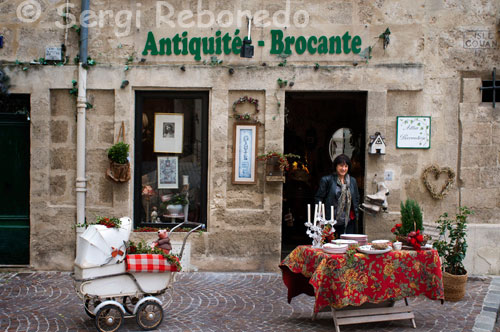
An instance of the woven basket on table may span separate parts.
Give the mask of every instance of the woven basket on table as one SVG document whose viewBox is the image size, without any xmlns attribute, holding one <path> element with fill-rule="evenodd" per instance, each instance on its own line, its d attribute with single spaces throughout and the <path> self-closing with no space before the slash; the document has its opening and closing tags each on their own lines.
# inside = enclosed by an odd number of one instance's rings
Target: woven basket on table
<svg viewBox="0 0 500 332">
<path fill-rule="evenodd" d="M 407 240 L 407 236 L 399 235 L 397 235 L 396 238 L 400 243 L 401 241 L 403 245 L 413 247 L 413 245 Z M 422 246 L 426 245 L 429 240 L 431 240 L 432 237 L 430 235 L 424 234 L 423 233 L 423 237 L 424 239 L 421 244 Z"/>
</svg>

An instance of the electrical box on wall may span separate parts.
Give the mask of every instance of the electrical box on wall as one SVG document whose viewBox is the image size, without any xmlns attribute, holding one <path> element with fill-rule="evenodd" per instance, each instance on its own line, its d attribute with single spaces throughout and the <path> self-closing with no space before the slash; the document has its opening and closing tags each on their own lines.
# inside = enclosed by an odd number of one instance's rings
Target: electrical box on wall
<svg viewBox="0 0 500 332">
<path fill-rule="evenodd" d="M 369 149 L 369 154 L 377 154 L 384 155 L 385 153 L 386 148 L 385 139 L 381 134 L 380 132 L 376 132 L 375 134 L 370 136 Z"/>
</svg>

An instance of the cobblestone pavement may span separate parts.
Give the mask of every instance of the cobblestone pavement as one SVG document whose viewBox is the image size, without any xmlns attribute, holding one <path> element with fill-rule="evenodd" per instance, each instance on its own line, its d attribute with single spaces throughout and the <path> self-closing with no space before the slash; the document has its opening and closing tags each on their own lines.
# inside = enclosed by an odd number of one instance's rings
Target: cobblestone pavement
<svg viewBox="0 0 500 332">
<path fill-rule="evenodd" d="M 334 332 L 333 324 L 329 313 L 320 313 L 316 321 L 311 321 L 313 298 L 305 295 L 294 298 L 289 305 L 286 299 L 286 289 L 279 274 L 269 273 L 178 273 L 174 285 L 173 302 L 164 310 L 165 318 L 157 331 L 284 331 L 288 332 L 323 331 Z M 96 331 L 93 320 L 85 314 L 81 300 L 76 296 L 70 274 L 62 272 L 29 272 L 19 273 L 0 273 L 0 331 Z M 456 303 L 446 302 L 442 306 L 439 301 L 432 301 L 422 296 L 409 300 L 415 312 L 417 329 L 413 329 L 410 321 L 399 321 L 342 326 L 340 331 L 388 331 L 401 332 L 428 331 L 436 332 L 471 331 L 476 317 L 481 310 L 482 304 L 490 282 L 490 278 L 479 278 L 468 281 L 466 299 Z M 119 331 L 140 331 L 134 319 L 126 319 Z M 171 297 L 167 293 L 160 299 L 166 303 Z"/>
</svg>

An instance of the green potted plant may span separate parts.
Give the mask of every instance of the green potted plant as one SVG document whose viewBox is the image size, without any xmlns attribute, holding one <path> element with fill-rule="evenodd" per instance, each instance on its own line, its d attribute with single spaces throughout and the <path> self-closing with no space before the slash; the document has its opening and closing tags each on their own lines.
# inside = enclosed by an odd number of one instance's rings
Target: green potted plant
<svg viewBox="0 0 500 332">
<path fill-rule="evenodd" d="M 169 215 L 181 215 L 183 209 L 186 204 L 188 204 L 188 201 L 186 197 L 186 194 L 182 193 L 176 193 L 161 205 L 167 210 Z"/>
<path fill-rule="evenodd" d="M 130 169 L 130 163 L 128 159 L 129 153 L 129 145 L 121 141 L 116 143 L 107 150 L 107 155 L 110 161 L 110 166 L 106 174 L 112 179 L 117 182 L 126 182 L 131 178 Z"/>
<path fill-rule="evenodd" d="M 440 237 L 438 241 L 434 242 L 433 246 L 437 251 L 442 259 L 443 265 L 443 280 L 445 299 L 449 301 L 459 301 L 465 294 L 465 290 L 467 279 L 467 272 L 463 264 L 466 255 L 467 247 L 466 235 L 467 225 L 467 217 L 474 212 L 465 207 L 460 207 L 459 211 L 454 218 L 449 218 L 448 213 L 443 213 L 436 222 Z"/>
<path fill-rule="evenodd" d="M 430 238 L 428 235 L 424 235 L 423 219 L 422 215 L 421 208 L 415 200 L 408 199 L 400 204 L 401 219 L 401 223 L 394 226 L 391 231 L 396 237 L 396 239 L 406 245 L 418 250 L 420 250 L 423 245 L 425 245 Z"/>
</svg>

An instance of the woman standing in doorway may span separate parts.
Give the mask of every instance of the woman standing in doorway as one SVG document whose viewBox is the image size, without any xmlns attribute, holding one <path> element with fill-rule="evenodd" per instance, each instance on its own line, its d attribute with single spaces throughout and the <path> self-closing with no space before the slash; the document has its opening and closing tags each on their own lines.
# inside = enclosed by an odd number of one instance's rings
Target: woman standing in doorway
<svg viewBox="0 0 500 332">
<path fill-rule="evenodd" d="M 321 178 L 318 191 L 315 195 L 315 203 L 322 202 L 326 207 L 326 220 L 330 219 L 330 206 L 334 207 L 335 220 L 337 220 L 337 224 L 334 226 L 336 235 L 355 232 L 355 223 L 358 218 L 359 194 L 356 179 L 350 176 L 349 172 L 352 166 L 349 157 L 342 153 L 334 159 L 333 164 L 334 173 Z"/>
</svg>

